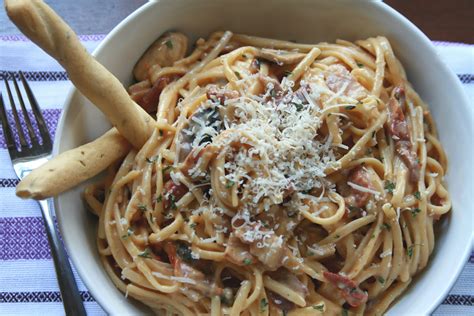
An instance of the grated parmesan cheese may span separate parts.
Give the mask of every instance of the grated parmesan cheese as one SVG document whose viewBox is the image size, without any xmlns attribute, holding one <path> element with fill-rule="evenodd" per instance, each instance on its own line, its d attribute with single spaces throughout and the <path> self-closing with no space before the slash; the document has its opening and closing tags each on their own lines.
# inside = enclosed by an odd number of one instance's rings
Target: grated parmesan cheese
<svg viewBox="0 0 474 316">
<path fill-rule="evenodd" d="M 300 95 L 288 88 L 280 98 L 271 97 L 271 93 L 275 87 L 272 83 L 268 83 L 266 92 L 261 102 L 247 96 L 225 101 L 233 110 L 232 121 L 228 117 L 224 117 L 224 126 L 228 127 L 227 133 L 218 134 L 213 140 L 213 144 L 227 150 L 235 147 L 235 143 L 247 144 L 249 146 L 240 146 L 237 152 L 233 154 L 232 160 L 225 162 L 225 177 L 219 181 L 231 181 L 240 185 L 246 192 L 250 192 L 250 203 L 256 205 L 263 200 L 265 210 L 269 209 L 271 205 L 282 203 L 287 190 L 298 191 L 307 191 L 313 188 L 320 188 L 326 186 L 324 170 L 336 162 L 336 158 L 332 148 L 332 140 L 329 138 L 321 142 L 317 140 L 318 132 L 321 122 L 320 118 L 322 111 L 314 98 L 308 85 L 298 90 Z M 339 146 L 348 149 L 343 144 Z"/>
<path fill-rule="evenodd" d="M 165 275 L 159 272 L 155 272 L 157 271 L 151 273 L 153 275 L 161 279 L 162 279 L 179 282 L 182 283 L 193 284 L 193 285 L 197 284 L 195 280 L 189 278 L 183 277 L 171 276 Z"/>
<path fill-rule="evenodd" d="M 352 182 L 348 181 L 347 184 L 354 189 L 360 191 L 360 192 L 369 193 L 378 196 L 380 195 L 380 192 L 363 186 L 361 186 Z"/>
</svg>

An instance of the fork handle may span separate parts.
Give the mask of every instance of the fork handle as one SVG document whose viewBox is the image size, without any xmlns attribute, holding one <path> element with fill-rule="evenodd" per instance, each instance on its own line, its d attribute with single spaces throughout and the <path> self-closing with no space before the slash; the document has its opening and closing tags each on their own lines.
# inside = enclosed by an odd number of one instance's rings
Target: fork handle
<svg viewBox="0 0 474 316">
<path fill-rule="evenodd" d="M 56 272 L 59 287 L 66 315 L 86 315 L 86 312 L 70 265 L 67 254 L 56 230 L 51 211 L 50 199 L 38 201 L 42 212 L 42 216 L 44 220 L 46 233 L 47 235 Z"/>
</svg>

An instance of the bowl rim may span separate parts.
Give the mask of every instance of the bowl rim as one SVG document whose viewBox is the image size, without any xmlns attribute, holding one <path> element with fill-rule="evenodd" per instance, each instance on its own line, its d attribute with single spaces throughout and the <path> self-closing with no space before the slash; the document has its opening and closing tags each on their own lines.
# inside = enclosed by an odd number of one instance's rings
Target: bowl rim
<svg viewBox="0 0 474 316">
<path fill-rule="evenodd" d="M 454 73 L 440 58 L 431 40 L 414 24 L 410 20 L 381 0 L 367 0 L 372 5 L 390 15 L 396 20 L 410 28 L 417 36 L 419 41 L 422 41 L 436 57 L 438 64 L 442 71 L 449 76 L 449 80 L 453 82 L 456 89 L 453 93 L 458 95 L 462 100 L 464 105 L 469 105 L 469 100 L 460 82 Z M 474 246 L 474 230 L 466 241 L 466 246 L 455 263 L 454 272 L 445 284 L 443 291 L 432 292 L 432 301 L 425 313 L 427 315 L 432 313 L 442 302 L 446 296 L 451 290 L 465 265 L 470 254 Z M 111 39 L 131 22 L 136 19 L 151 7 L 167 1 L 168 0 L 154 0 L 143 4 L 116 25 L 95 48 L 92 54 L 95 58 L 107 46 Z M 113 311 L 108 304 L 102 300 L 99 290 L 94 285 L 94 280 L 81 265 L 79 255 L 74 251 L 68 251 L 69 256 L 74 266 L 86 288 L 91 294 L 99 305 L 110 315 Z M 53 157 L 60 153 L 61 138 L 66 122 L 66 113 L 70 110 L 72 100 L 79 91 L 73 84 L 69 89 L 65 99 L 56 130 L 53 147 Z M 61 207 L 58 197 L 54 197 L 54 206 L 59 228 L 61 233 L 67 231 L 63 218 L 65 212 L 61 211 Z M 68 234 L 61 234 L 67 250 L 72 249 L 70 247 L 73 237 Z M 474 115 L 474 107 L 467 106 L 462 109 L 467 109 L 470 113 L 471 119 Z M 338 2 L 346 2 L 349 0 L 338 0 Z"/>
</svg>

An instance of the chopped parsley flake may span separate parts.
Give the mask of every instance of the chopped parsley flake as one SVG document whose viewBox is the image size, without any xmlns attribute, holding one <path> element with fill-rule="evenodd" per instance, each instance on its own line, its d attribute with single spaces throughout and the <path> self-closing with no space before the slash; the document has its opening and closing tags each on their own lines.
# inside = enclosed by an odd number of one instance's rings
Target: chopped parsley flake
<svg viewBox="0 0 474 316">
<path fill-rule="evenodd" d="M 173 167 L 172 166 L 168 166 L 164 168 L 163 169 L 162 171 L 163 173 L 164 174 L 169 171 L 172 171 Z"/>
<path fill-rule="evenodd" d="M 229 189 L 235 185 L 235 182 L 231 180 L 228 180 L 225 186 L 228 190 Z"/>
<path fill-rule="evenodd" d="M 303 104 L 295 102 L 290 102 L 290 104 L 294 105 L 298 113 L 299 112 L 303 109 Z M 329 114 L 331 114 L 330 112 Z"/>
<path fill-rule="evenodd" d="M 409 258 L 412 258 L 413 254 L 413 249 L 414 245 L 411 245 L 407 248 L 406 253 Z"/>
<path fill-rule="evenodd" d="M 243 261 L 244 264 L 246 265 L 250 265 L 252 262 L 253 261 L 249 258 L 245 258 Z"/>
<path fill-rule="evenodd" d="M 185 244 L 183 243 L 179 243 L 177 247 L 177 254 L 183 261 L 187 262 L 191 262 L 193 261 L 192 252 L 190 248 Z"/>
<path fill-rule="evenodd" d="M 146 158 L 146 160 L 148 163 L 152 163 L 156 162 L 157 158 L 158 157 L 153 157 L 149 158 Z"/>
<path fill-rule="evenodd" d="M 188 226 L 190 226 L 190 228 L 194 229 L 197 225 L 197 223 L 192 223 Z"/>
<path fill-rule="evenodd" d="M 389 231 L 390 231 L 391 227 L 390 224 L 386 223 L 384 223 L 381 225 L 381 229 L 385 229 Z"/>
<path fill-rule="evenodd" d="M 139 257 L 147 258 L 151 258 L 151 252 L 149 248 L 146 248 L 144 251 L 138 254 Z"/>
<path fill-rule="evenodd" d="M 361 63 L 357 63 L 357 65 L 359 68 L 363 68 L 365 66 Z"/>
<path fill-rule="evenodd" d="M 235 71 L 234 72 L 234 73 L 240 81 L 241 77 L 242 78 L 239 72 Z"/>
<path fill-rule="evenodd" d="M 176 198 L 173 194 L 169 194 L 169 196 L 170 206 L 172 210 L 176 210 L 177 209 L 176 202 Z"/>
<path fill-rule="evenodd" d="M 199 145 L 202 145 L 203 144 L 212 142 L 212 136 L 206 133 L 206 134 L 203 135 L 199 143 Z"/>
<path fill-rule="evenodd" d="M 162 195 L 161 194 L 156 198 L 156 202 L 161 202 L 162 200 Z"/>
<path fill-rule="evenodd" d="M 421 212 L 421 209 L 417 208 L 415 208 L 411 210 L 411 213 L 414 218 Z"/>
<path fill-rule="evenodd" d="M 139 204 L 137 207 L 137 209 L 141 211 L 141 212 L 145 212 L 147 209 L 147 207 L 143 204 Z"/>
<path fill-rule="evenodd" d="M 356 108 L 356 106 L 354 105 L 348 105 L 350 106 L 345 106 L 346 111 L 347 110 L 351 110 Z"/>
<path fill-rule="evenodd" d="M 360 209 L 362 208 L 355 206 L 350 206 L 352 205 L 348 206 L 349 211 L 352 212 L 363 211 L 363 209 Z"/>
<path fill-rule="evenodd" d="M 260 302 L 260 309 L 263 313 L 267 308 L 268 304 L 268 301 L 264 298 L 262 298 Z"/>
<path fill-rule="evenodd" d="M 126 239 L 127 238 L 133 234 L 133 230 L 132 228 L 128 228 L 127 231 L 128 232 L 121 237 L 122 239 Z"/>
<path fill-rule="evenodd" d="M 395 184 L 392 182 L 387 180 L 386 182 L 385 180 L 385 184 L 384 189 L 388 192 L 392 194 L 393 194 L 393 190 L 395 189 Z"/>
<path fill-rule="evenodd" d="M 292 72 L 290 71 L 284 71 L 284 76 L 288 76 L 292 74 Z"/>
<path fill-rule="evenodd" d="M 312 308 L 321 312 L 324 312 L 325 310 L 325 304 L 323 303 L 319 303 L 321 304 L 313 305 Z"/>
<path fill-rule="evenodd" d="M 379 276 L 378 275 L 377 280 L 379 283 L 384 284 L 385 283 L 385 279 L 383 277 Z"/>
<path fill-rule="evenodd" d="M 417 200 L 421 200 L 421 195 L 419 191 L 417 191 L 413 194 L 414 196 Z"/>
<path fill-rule="evenodd" d="M 165 43 L 168 48 L 171 49 L 173 48 L 173 44 L 171 40 L 167 40 Z"/>
</svg>

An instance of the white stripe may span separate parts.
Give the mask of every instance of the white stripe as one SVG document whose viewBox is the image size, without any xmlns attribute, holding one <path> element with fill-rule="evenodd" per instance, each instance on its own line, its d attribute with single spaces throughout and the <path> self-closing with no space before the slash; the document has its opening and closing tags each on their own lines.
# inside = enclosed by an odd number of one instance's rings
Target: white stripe
<svg viewBox="0 0 474 316">
<path fill-rule="evenodd" d="M 39 105 L 42 110 L 47 109 L 59 109 L 63 108 L 67 93 L 72 85 L 70 81 L 28 81 L 31 88 Z M 15 102 L 18 109 L 19 105 L 18 99 L 16 93 L 13 93 Z M 25 100 L 27 109 L 31 109 L 25 94 L 24 100 Z M 6 105 L 7 109 L 11 108 L 8 101 Z M 9 82 L 13 85 L 11 81 Z"/>
<path fill-rule="evenodd" d="M 16 71 L 20 70 L 25 71 L 63 71 L 63 68 L 52 58 L 31 42 L 15 41 L 13 42 L 2 42 L 2 48 L 0 51 L 0 70 L 12 71 Z M 90 53 L 96 48 L 99 42 L 82 42 Z M 17 68 L 21 65 L 21 69 Z"/>
<path fill-rule="evenodd" d="M 41 216 L 39 206 L 37 202 L 33 200 L 25 200 L 21 199 L 15 195 L 15 188 L 2 188 L 0 191 L 0 217 L 24 217 Z"/>
<path fill-rule="evenodd" d="M 1 262 L 0 285 L 0 292 L 24 292 L 47 291 L 59 291 L 56 278 L 53 262 L 52 260 L 45 259 L 43 260 L 7 260 Z M 86 288 L 78 276 L 73 266 L 73 270 L 78 287 L 80 291 L 86 291 Z"/>
<path fill-rule="evenodd" d="M 474 73 L 474 46 L 436 46 L 436 50 L 441 59 L 448 65 L 448 67 L 458 74 L 470 73 Z"/>
<path fill-rule="evenodd" d="M 473 308 L 474 310 L 473 306 L 452 305 L 442 304 L 436 309 L 432 315 L 435 316 L 439 316 L 444 315 L 448 316 L 457 315 L 473 315 L 474 313 Z"/>
<path fill-rule="evenodd" d="M 61 302 L 55 303 L 52 302 L 48 303 L 4 303 L 0 304 L 0 315 L 9 316 L 20 316 L 43 315 L 54 316 L 58 315 L 63 315 L 65 314 L 63 306 Z M 85 302 L 84 304 L 86 311 L 88 315 L 107 315 L 96 302 Z"/>
<path fill-rule="evenodd" d="M 473 286 L 474 278 L 474 263 L 472 263 L 468 262 L 465 266 L 449 294 L 464 295 L 474 295 L 474 284 Z"/>
<path fill-rule="evenodd" d="M 16 179 L 17 178 L 12 165 L 9 154 L 7 149 L 1 148 L 0 149 L 0 178 L 4 178 L 9 179 L 7 178 L 12 178 Z"/>
</svg>

